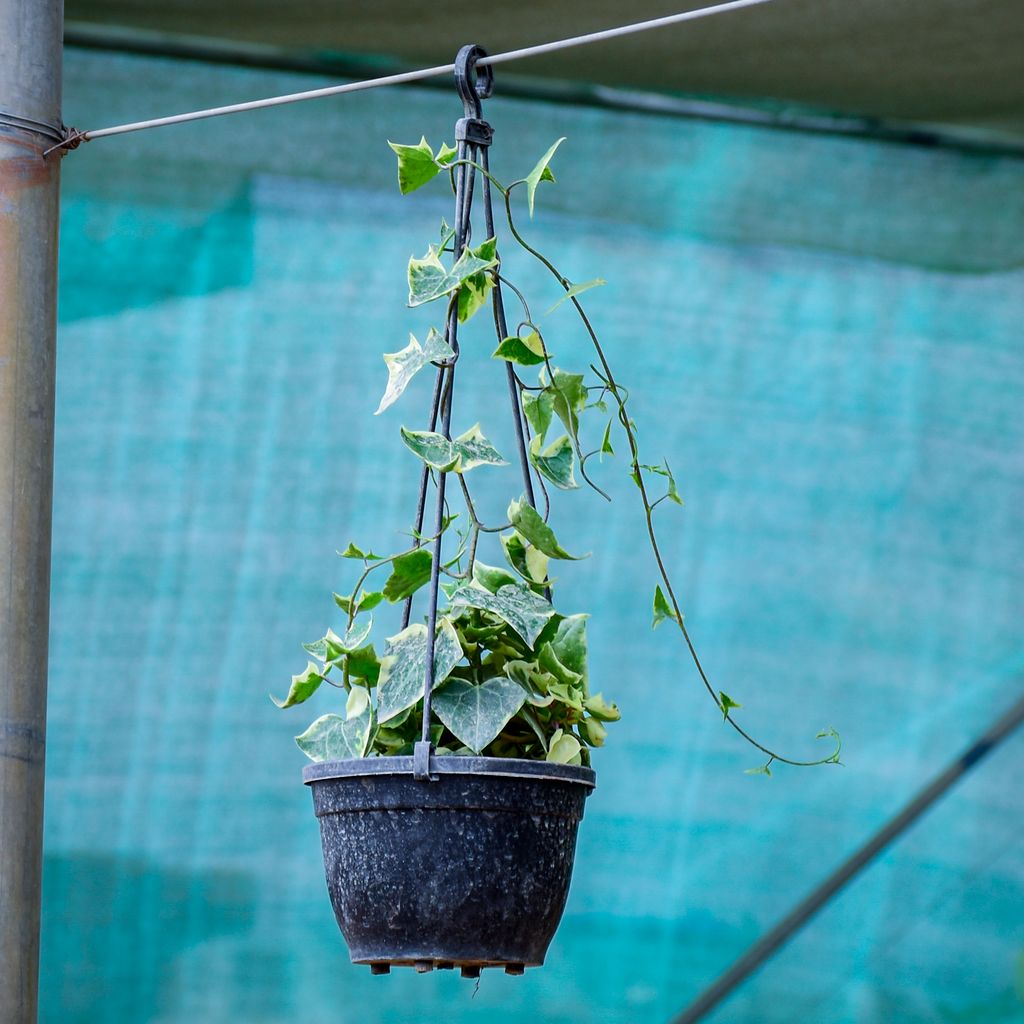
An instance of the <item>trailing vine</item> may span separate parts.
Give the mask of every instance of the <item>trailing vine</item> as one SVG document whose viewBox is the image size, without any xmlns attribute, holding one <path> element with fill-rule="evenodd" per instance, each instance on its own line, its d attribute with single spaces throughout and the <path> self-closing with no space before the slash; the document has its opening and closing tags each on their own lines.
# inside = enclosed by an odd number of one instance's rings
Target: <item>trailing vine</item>
<svg viewBox="0 0 1024 1024">
<path fill-rule="evenodd" d="M 477 425 L 453 438 L 435 430 L 438 411 L 448 402 L 459 351 L 432 327 L 423 343 L 412 335 L 405 349 L 384 356 L 389 376 L 378 414 L 398 400 L 415 374 L 429 365 L 437 369 L 430 430 L 400 429 L 404 444 L 422 461 L 424 474 L 456 474 L 466 513 L 456 553 L 439 565 L 447 604 L 434 641 L 434 695 L 430 736 L 439 753 L 543 758 L 570 763 L 589 763 L 589 748 L 604 744 L 606 723 L 619 719 L 619 710 L 589 689 L 585 614 L 563 615 L 553 609 L 549 562 L 577 560 L 560 544 L 548 522 L 551 504 L 549 489 L 576 490 L 576 469 L 586 485 L 610 501 L 588 471 L 590 459 L 615 455 L 611 430 L 617 421 L 628 449 L 628 471 L 641 499 L 646 533 L 659 577 L 654 589 L 652 629 L 669 620 L 678 628 L 701 681 L 726 723 L 768 759 L 749 773 L 770 775 L 772 763 L 805 766 L 838 763 L 842 741 L 834 728 L 817 733 L 835 744 L 829 756 L 811 760 L 792 759 L 757 740 L 735 720 L 733 712 L 743 706 L 710 682 L 692 640 L 656 533 L 655 513 L 665 502 L 683 504 L 669 463 L 643 462 L 627 389 L 616 376 L 580 296 L 604 280 L 575 283 L 524 236 L 517 223 L 512 199 L 521 190 L 532 218 L 539 183 L 555 181 L 549 165 L 563 139 L 556 141 L 526 176 L 503 186 L 486 166 L 443 144 L 436 154 L 424 139 L 416 146 L 391 144 L 398 158 L 399 189 L 406 195 L 447 172 L 455 191 L 457 174 L 477 175 L 500 195 L 510 237 L 557 281 L 564 294 L 546 315 L 567 302 L 573 307 L 592 345 L 591 378 L 556 366 L 524 293 L 503 273 L 492 223 L 485 242 L 456 251 L 456 232 L 445 223 L 424 257 L 408 261 L 409 306 L 444 300 L 447 323 L 468 321 L 488 300 L 493 288 L 506 286 L 519 300 L 523 315 L 514 333 L 501 337 L 492 357 L 507 363 L 522 406 L 529 467 L 543 500 L 543 511 L 533 508 L 533 491 L 510 502 L 504 522 L 491 525 L 480 519 L 466 475 L 476 468 L 508 464 Z M 364 564 L 351 592 L 334 599 L 347 616 L 345 631 L 304 646 L 314 659 L 293 681 L 282 708 L 306 701 L 325 680 L 348 691 L 346 716 L 324 715 L 296 740 L 312 759 L 410 753 L 423 725 L 423 669 L 428 627 L 409 621 L 412 597 L 430 579 L 433 557 L 422 534 L 422 501 L 410 547 L 384 558 L 350 543 L 340 555 Z M 402 632 L 388 639 L 382 657 L 369 642 L 373 620 L 358 618 L 384 601 L 406 604 Z M 580 432 L 581 416 L 590 409 L 609 417 L 597 445 L 588 449 Z M 478 556 L 482 537 L 497 537 L 508 569 L 486 565 Z M 380 590 L 366 590 L 371 575 L 386 567 L 390 573 Z M 460 517 L 449 512 L 439 524 L 443 535 Z M 565 431 L 551 442 L 547 436 L 555 422 Z M 523 379 L 529 370 L 538 372 L 535 385 Z M 341 683 L 330 675 L 340 669 Z"/>
</svg>

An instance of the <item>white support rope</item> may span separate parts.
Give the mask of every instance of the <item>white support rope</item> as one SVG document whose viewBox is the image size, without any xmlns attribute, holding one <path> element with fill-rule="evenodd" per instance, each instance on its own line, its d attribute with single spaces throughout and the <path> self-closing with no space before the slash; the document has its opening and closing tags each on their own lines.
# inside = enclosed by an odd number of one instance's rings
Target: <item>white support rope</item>
<svg viewBox="0 0 1024 1024">
<path fill-rule="evenodd" d="M 365 90 L 382 86 L 404 84 L 453 73 L 454 63 L 439 66 L 301 92 L 211 108 L 99 129 L 69 133 L 69 137 L 46 152 L 77 145 L 84 141 L 220 116 Z M 723 3 L 649 20 L 493 55 L 480 60 L 479 65 L 491 65 L 564 50 L 591 43 L 604 41 L 766 3 L 773 0 L 729 0 Z"/>
</svg>

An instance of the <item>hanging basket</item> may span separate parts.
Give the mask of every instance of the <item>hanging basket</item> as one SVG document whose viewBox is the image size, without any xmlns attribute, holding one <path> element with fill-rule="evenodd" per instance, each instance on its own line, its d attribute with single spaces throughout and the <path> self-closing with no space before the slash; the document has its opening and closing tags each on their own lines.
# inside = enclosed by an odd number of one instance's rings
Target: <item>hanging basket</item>
<svg viewBox="0 0 1024 1024">
<path fill-rule="evenodd" d="M 517 759 L 474 757 L 431 757 L 426 779 L 415 778 L 413 757 L 379 757 L 322 762 L 304 768 L 304 783 L 312 788 L 315 814 L 319 818 L 328 892 L 353 963 L 369 964 L 374 973 L 387 973 L 392 966 L 413 966 L 419 971 L 460 967 L 464 976 L 475 977 L 483 967 L 504 967 L 507 973 L 521 974 L 526 966 L 540 966 L 562 915 L 569 888 L 578 830 L 586 798 L 595 786 L 595 773 L 589 768 Z"/>
</svg>

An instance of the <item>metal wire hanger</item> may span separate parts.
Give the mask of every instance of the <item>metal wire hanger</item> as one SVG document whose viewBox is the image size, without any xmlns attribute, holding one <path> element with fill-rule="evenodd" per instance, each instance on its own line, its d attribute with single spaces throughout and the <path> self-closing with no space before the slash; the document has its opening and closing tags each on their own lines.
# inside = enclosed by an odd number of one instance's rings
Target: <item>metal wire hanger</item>
<svg viewBox="0 0 1024 1024">
<path fill-rule="evenodd" d="M 471 218 L 479 166 L 485 231 L 488 239 L 495 237 L 488 154 L 493 137 L 493 128 L 482 116 L 482 101 L 492 94 L 494 83 L 493 68 L 482 63 L 487 57 L 485 49 L 470 43 L 460 49 L 454 64 L 456 87 L 464 105 L 464 116 L 455 123 L 455 216 L 452 258 L 457 261 L 468 246 L 472 233 Z M 422 737 L 414 746 L 414 778 L 425 781 L 430 778 L 431 736 L 431 703 L 434 684 L 434 658 L 438 610 L 438 598 L 446 504 L 445 499 L 447 472 L 438 470 L 434 518 L 432 563 L 428 594 Z M 428 429 L 436 432 L 440 417 L 440 434 L 451 441 L 451 422 L 456 368 L 460 355 L 458 335 L 458 289 L 450 297 L 444 338 L 454 355 L 438 365 Z M 504 363 L 525 497 L 531 507 L 536 505 L 519 389 L 512 363 Z M 491 294 L 491 304 L 498 343 L 508 335 L 500 277 L 496 272 Z M 425 463 L 422 469 L 413 536 L 418 538 L 422 533 L 430 471 Z M 408 597 L 403 610 L 402 629 L 409 625 L 413 596 Z"/>
</svg>

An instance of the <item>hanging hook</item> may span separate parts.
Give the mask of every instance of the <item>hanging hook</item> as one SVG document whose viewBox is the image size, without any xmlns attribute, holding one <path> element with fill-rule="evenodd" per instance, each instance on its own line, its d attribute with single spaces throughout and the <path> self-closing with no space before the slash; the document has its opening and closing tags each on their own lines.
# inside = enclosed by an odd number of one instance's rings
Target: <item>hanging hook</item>
<svg viewBox="0 0 1024 1024">
<path fill-rule="evenodd" d="M 464 117 L 456 123 L 456 142 L 468 142 L 474 146 L 486 147 L 490 145 L 493 137 L 493 129 L 482 117 L 482 100 L 490 96 L 493 90 L 494 78 L 490 65 L 479 66 L 478 61 L 488 55 L 483 48 L 474 44 L 467 44 L 460 49 L 455 61 L 455 76 L 457 89 L 464 105 Z"/>
<path fill-rule="evenodd" d="M 477 44 L 467 44 L 460 49 L 455 60 L 455 76 L 457 89 L 464 104 L 465 118 L 481 119 L 482 115 L 482 107 L 480 101 L 487 98 L 492 94 L 494 82 L 493 70 L 489 64 L 478 68 L 477 62 L 481 59 L 487 57 L 487 52 Z"/>
</svg>

